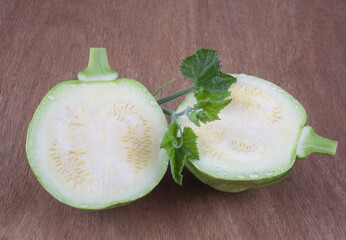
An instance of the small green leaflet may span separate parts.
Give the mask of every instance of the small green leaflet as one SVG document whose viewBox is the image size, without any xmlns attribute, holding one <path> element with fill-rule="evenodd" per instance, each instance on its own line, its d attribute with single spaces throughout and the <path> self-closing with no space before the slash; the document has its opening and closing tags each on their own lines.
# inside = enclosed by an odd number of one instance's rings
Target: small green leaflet
<svg viewBox="0 0 346 240">
<path fill-rule="evenodd" d="M 182 74 L 187 78 L 191 79 L 195 84 L 195 93 L 194 95 L 197 101 L 188 117 L 195 125 L 200 126 L 200 122 L 206 123 L 219 119 L 218 115 L 221 110 L 231 102 L 231 100 L 227 99 L 230 95 L 229 89 L 232 83 L 236 83 L 236 78 L 230 75 L 221 72 L 219 62 L 217 50 L 205 49 L 199 49 L 197 52 L 183 60 L 180 67 Z"/>
<path fill-rule="evenodd" d="M 178 184 L 182 185 L 182 179 L 183 177 L 181 173 L 183 169 L 186 159 L 189 158 L 189 160 L 199 160 L 199 155 L 197 145 L 197 137 L 191 128 L 185 127 L 183 131 L 181 131 L 181 127 L 177 123 L 171 122 L 166 133 L 165 134 L 161 143 L 160 147 L 166 149 L 169 156 L 170 160 L 171 171 L 174 179 Z"/>
<path fill-rule="evenodd" d="M 194 105 L 194 109 L 193 109 L 188 117 L 196 126 L 200 127 L 200 121 L 204 123 L 210 122 L 215 120 L 219 120 L 218 114 L 219 114 L 222 109 L 228 105 L 231 101 L 230 98 L 229 100 L 225 100 L 216 102 L 208 101 L 200 101 Z"/>
</svg>

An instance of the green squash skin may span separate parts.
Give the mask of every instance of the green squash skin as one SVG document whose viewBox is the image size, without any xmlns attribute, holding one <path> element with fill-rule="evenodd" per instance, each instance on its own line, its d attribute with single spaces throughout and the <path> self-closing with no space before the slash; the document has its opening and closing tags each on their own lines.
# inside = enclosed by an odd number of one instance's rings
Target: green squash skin
<svg viewBox="0 0 346 240">
<path fill-rule="evenodd" d="M 64 85 L 68 85 L 95 84 L 108 84 L 113 83 L 126 82 L 126 84 L 131 84 L 136 86 L 146 91 L 151 96 L 153 95 L 148 91 L 146 87 L 139 82 L 135 80 L 127 78 L 120 78 L 122 79 L 117 79 L 109 81 L 110 80 L 102 81 L 90 81 L 72 80 L 66 81 L 59 83 L 52 88 L 44 97 L 38 106 L 29 125 L 27 134 L 26 143 L 26 152 L 29 164 L 32 170 L 38 181 L 45 190 L 50 194 L 57 200 L 62 203 L 71 207 L 84 210 L 100 210 L 109 209 L 129 204 L 136 200 L 141 198 L 145 196 L 151 192 L 158 184 L 164 176 L 166 171 L 163 172 L 162 176 L 159 177 L 155 183 L 155 187 L 148 191 L 147 191 L 133 199 L 127 199 L 123 201 L 119 202 L 112 202 L 107 204 L 103 207 L 99 208 L 85 208 L 70 204 L 56 194 L 47 187 L 42 179 L 41 179 L 31 158 L 33 149 L 36 147 L 34 146 L 29 146 L 29 140 L 31 136 L 31 131 L 33 123 L 37 117 L 39 111 L 41 110 L 43 103 L 49 95 L 59 88 Z M 167 169 L 168 167 L 168 155 L 166 155 L 165 159 L 161 160 L 167 162 Z M 152 99 L 156 101 L 153 96 Z M 163 116 L 165 114 L 162 112 Z"/>
<path fill-rule="evenodd" d="M 237 179 L 224 179 L 215 177 L 204 172 L 195 167 L 192 161 L 199 161 L 197 160 L 186 160 L 185 165 L 190 172 L 201 181 L 206 184 L 217 190 L 225 192 L 239 192 L 251 189 L 259 188 L 268 186 L 276 184 L 280 182 L 289 175 L 294 166 L 296 158 L 296 151 L 299 140 L 299 136 L 296 142 L 296 145 L 291 155 L 291 166 L 287 169 L 279 174 L 272 177 L 252 180 L 250 179 L 239 180 Z M 302 126 L 300 130 L 300 136 L 303 126 Z"/>
<path fill-rule="evenodd" d="M 269 186 L 277 183 L 281 181 L 288 176 L 293 167 L 293 166 L 285 172 L 270 178 L 266 178 L 253 180 L 230 180 L 218 178 L 207 174 L 198 170 L 189 160 L 185 162 L 185 165 L 190 172 L 201 181 L 206 184 L 217 190 L 225 192 L 239 192 L 251 189 L 259 188 Z"/>
<path fill-rule="evenodd" d="M 217 190 L 225 192 L 239 192 L 251 189 L 259 188 L 269 186 L 278 183 L 288 176 L 294 166 L 297 155 L 296 153 L 301 133 L 306 123 L 307 117 L 306 111 L 303 106 L 299 102 L 299 104 L 304 111 L 303 116 L 299 130 L 299 133 L 297 137 L 295 146 L 292 150 L 291 157 L 291 163 L 289 167 L 282 172 L 277 175 L 271 177 L 259 179 L 246 179 L 242 180 L 234 179 L 227 179 L 214 176 L 207 173 L 199 169 L 195 166 L 193 162 L 199 160 L 186 160 L 185 165 L 190 172 L 202 182 Z M 274 85 L 285 93 L 287 93 L 287 97 L 293 101 L 297 101 L 293 96 L 280 87 L 266 80 L 260 79 L 266 82 Z M 183 109 L 180 109 L 186 102 L 193 93 L 191 91 L 185 98 L 176 111 L 180 111 Z M 229 74 L 237 78 L 240 74 Z"/>
</svg>

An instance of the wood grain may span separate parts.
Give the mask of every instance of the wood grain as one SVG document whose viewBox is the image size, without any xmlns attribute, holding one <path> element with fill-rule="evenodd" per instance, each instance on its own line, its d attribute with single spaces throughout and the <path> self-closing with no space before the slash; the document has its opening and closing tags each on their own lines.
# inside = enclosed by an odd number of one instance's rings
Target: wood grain
<svg viewBox="0 0 346 240">
<path fill-rule="evenodd" d="M 0 0 L 0 219 L 0 239 L 346 239 L 346 208 L 345 183 L 346 83 L 346 2 L 342 0 L 307 0 L 255 1 L 249 0 L 227 1 L 136 1 L 132 0 L 104 1 L 30 1 Z M 161 97 L 191 84 L 179 74 L 179 64 L 182 59 L 201 47 L 219 49 L 223 71 L 250 74 L 272 81 L 294 95 L 305 107 L 308 113 L 308 124 L 313 126 L 319 134 L 339 141 L 337 156 L 311 155 L 306 161 L 298 161 L 288 178 L 275 186 L 233 194 L 216 191 L 200 182 L 188 172 L 184 171 L 184 185 L 180 187 L 174 183 L 168 171 L 161 183 L 148 196 L 124 207 L 96 212 L 77 210 L 61 204 L 50 196 L 38 183 L 27 162 L 25 150 L 26 131 L 35 110 L 45 93 L 59 82 L 76 78 L 79 70 L 86 68 L 89 47 L 107 47 L 110 65 L 124 77 L 137 79 L 152 91 L 176 76 L 180 79 L 162 92 Z M 166 105 L 174 109 L 179 104 L 179 100 Z"/>
</svg>

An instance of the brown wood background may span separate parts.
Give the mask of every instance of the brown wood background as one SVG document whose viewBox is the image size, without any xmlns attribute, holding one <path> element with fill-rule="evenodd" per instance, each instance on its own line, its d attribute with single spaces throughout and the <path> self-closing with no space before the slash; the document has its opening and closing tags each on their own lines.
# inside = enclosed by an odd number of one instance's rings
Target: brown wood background
<svg viewBox="0 0 346 240">
<path fill-rule="evenodd" d="M 150 1 L 116 0 L 104 1 L 30 1 L 0 0 L 0 239 L 250 239 L 346 239 L 345 135 L 346 129 L 346 1 L 342 0 L 294 0 L 182 1 Z M 147 196 L 129 205 L 119 208 L 95 212 L 77 210 L 64 205 L 54 199 L 40 186 L 28 165 L 25 150 L 26 131 L 35 110 L 45 93 L 59 82 L 76 78 L 78 72 L 86 67 L 90 47 L 107 47 L 110 65 L 123 77 L 133 78 L 143 83 L 152 92 L 164 83 L 178 76 L 178 81 L 162 92 L 162 96 L 188 86 L 189 82 L 181 77 L 178 67 L 181 60 L 201 47 L 218 49 L 223 71 L 250 74 L 272 81 L 291 93 L 305 106 L 308 114 L 308 124 L 313 126 L 320 135 L 339 140 L 337 156 L 311 155 L 306 161 L 298 161 L 288 178 L 275 186 L 233 194 L 216 191 L 200 182 L 188 172 L 184 171 L 184 183 L 182 187 L 174 183 L 168 171 L 161 183 Z M 179 100 L 167 105 L 172 108 L 178 107 Z"/>
</svg>

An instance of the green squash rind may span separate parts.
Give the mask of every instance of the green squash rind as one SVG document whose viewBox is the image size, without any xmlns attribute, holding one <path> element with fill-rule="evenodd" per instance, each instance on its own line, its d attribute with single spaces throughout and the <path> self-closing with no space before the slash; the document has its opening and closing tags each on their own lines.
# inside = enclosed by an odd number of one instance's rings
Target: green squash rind
<svg viewBox="0 0 346 240">
<path fill-rule="evenodd" d="M 277 183 L 281 181 L 288 176 L 293 167 L 293 166 L 286 171 L 280 174 L 273 177 L 253 180 L 233 180 L 217 178 L 213 176 L 199 170 L 195 167 L 191 161 L 186 161 L 185 165 L 190 172 L 201 181 L 206 184 L 217 190 L 225 192 L 239 192 L 244 191 L 250 189 L 259 188 L 269 186 Z"/>
</svg>

